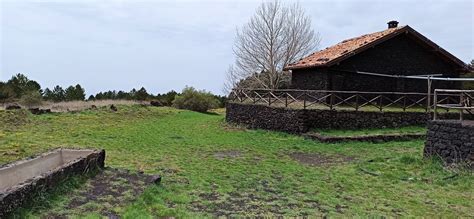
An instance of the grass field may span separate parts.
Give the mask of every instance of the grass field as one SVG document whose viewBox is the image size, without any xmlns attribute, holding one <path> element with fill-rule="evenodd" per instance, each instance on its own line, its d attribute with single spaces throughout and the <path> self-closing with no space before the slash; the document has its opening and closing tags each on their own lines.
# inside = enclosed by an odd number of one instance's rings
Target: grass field
<svg viewBox="0 0 474 219">
<path fill-rule="evenodd" d="M 274 215 L 295 216 L 309 215 L 314 216 L 377 216 L 474 217 L 473 187 L 474 175 L 466 170 L 446 170 L 439 161 L 422 158 L 423 141 L 376 143 L 349 142 L 334 144 L 324 144 L 287 134 L 260 130 L 249 130 L 225 124 L 222 112 L 204 114 L 167 108 L 135 106 L 119 106 L 119 111 L 114 113 L 102 108 L 98 110 L 75 113 L 63 113 L 35 116 L 23 111 L 13 112 L 0 111 L 0 164 L 20 159 L 60 146 L 103 148 L 107 151 L 106 166 L 151 174 L 162 174 L 162 184 L 145 187 L 142 195 L 136 196 L 131 193 L 124 194 L 123 202 L 114 202 L 114 195 L 106 194 L 94 201 L 75 208 L 71 207 L 71 200 L 82 200 L 87 188 L 94 184 L 83 176 L 66 181 L 51 194 L 41 194 L 37 201 L 26 208 L 18 210 L 14 216 L 23 217 L 72 216 L 98 218 L 111 212 L 126 218 L 149 218 L 153 216 L 204 217 L 227 215 L 240 216 L 270 216 Z M 105 177 L 114 178 L 113 186 L 127 185 L 131 179 L 113 175 L 113 169 L 107 168 Z"/>
</svg>

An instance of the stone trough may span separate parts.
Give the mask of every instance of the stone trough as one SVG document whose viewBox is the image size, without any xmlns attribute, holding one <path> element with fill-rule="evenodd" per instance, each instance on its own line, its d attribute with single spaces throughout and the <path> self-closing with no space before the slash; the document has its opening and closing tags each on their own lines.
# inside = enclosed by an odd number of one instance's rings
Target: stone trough
<svg viewBox="0 0 474 219">
<path fill-rule="evenodd" d="M 23 160 L 8 164 L 0 167 L 0 218 L 4 218 L 15 209 L 21 206 L 25 203 L 30 200 L 39 192 L 46 191 L 52 188 L 65 179 L 71 176 L 85 173 L 91 170 L 101 169 L 104 167 L 105 155 L 105 150 L 69 149 L 58 149 L 42 154 L 36 157 Z"/>
</svg>

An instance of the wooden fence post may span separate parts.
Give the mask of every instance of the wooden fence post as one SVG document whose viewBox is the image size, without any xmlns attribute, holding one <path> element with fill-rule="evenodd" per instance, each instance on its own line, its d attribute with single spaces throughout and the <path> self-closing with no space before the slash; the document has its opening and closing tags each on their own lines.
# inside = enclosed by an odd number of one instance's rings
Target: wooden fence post
<svg viewBox="0 0 474 219">
<path fill-rule="evenodd" d="M 427 110 L 429 114 L 431 111 L 431 84 L 432 86 L 431 76 L 428 76 L 428 85 L 427 100 Z"/>
<path fill-rule="evenodd" d="M 433 116 L 433 120 L 437 120 L 437 102 L 438 104 L 437 97 L 437 92 L 435 89 L 434 94 L 434 102 L 433 100 L 434 104 L 434 109 Z"/>
<path fill-rule="evenodd" d="M 252 97 L 254 105 L 256 102 L 256 96 L 257 96 L 255 91 L 254 90 Z"/>
<path fill-rule="evenodd" d="M 356 111 L 358 111 L 359 105 L 359 96 L 360 95 L 356 94 L 356 108 L 355 106 Z"/>
<path fill-rule="evenodd" d="M 271 106 L 271 91 L 269 91 L 268 96 L 268 105 Z"/>
<path fill-rule="evenodd" d="M 403 110 L 405 113 L 406 109 L 406 95 L 403 95 L 402 99 L 403 97 Z"/>
<path fill-rule="evenodd" d="M 334 99 L 333 101 L 334 97 L 333 95 L 335 94 L 332 92 L 330 92 L 330 110 L 334 109 L 333 108 Z"/>
<path fill-rule="evenodd" d="M 383 103 L 383 96 L 381 95 L 379 95 L 379 109 L 381 113 L 382 111 L 382 107 L 383 109 L 382 103 L 383 105 L 382 101 Z"/>
<path fill-rule="evenodd" d="M 303 94 L 303 108 L 306 109 L 306 91 L 304 91 Z"/>
<path fill-rule="evenodd" d="M 464 94 L 465 93 L 461 92 L 460 97 L 460 106 L 462 107 L 464 103 Z M 460 121 L 464 120 L 463 119 L 463 111 L 464 111 L 461 107 L 460 112 Z"/>
</svg>

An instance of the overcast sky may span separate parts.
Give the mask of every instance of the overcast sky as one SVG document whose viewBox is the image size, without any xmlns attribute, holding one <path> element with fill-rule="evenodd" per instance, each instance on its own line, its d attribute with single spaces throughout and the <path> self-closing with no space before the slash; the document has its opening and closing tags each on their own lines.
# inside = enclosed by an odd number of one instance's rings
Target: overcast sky
<svg viewBox="0 0 474 219">
<path fill-rule="evenodd" d="M 187 85 L 221 94 L 226 70 L 233 61 L 232 47 L 236 28 L 245 24 L 261 1 L 241 0 L 149 1 L 78 1 L 36 1 L 0 0 L 1 27 L 0 32 L 0 80 L 5 81 L 18 72 L 25 73 L 28 77 L 37 81 L 44 87 L 52 87 L 57 84 L 64 87 L 79 83 L 84 86 L 88 94 L 109 90 L 129 90 L 143 86 L 151 93 L 164 92 L 173 89 L 179 91 Z M 321 49 L 345 39 L 387 28 L 386 22 L 393 19 L 399 21 L 401 25 L 409 25 L 439 45 L 467 63 L 474 58 L 474 16 L 474 0 L 436 1 L 383 1 L 367 0 L 363 1 L 337 0 L 323 1 L 313 0 L 300 2 L 312 19 L 313 27 L 322 36 Z"/>
</svg>

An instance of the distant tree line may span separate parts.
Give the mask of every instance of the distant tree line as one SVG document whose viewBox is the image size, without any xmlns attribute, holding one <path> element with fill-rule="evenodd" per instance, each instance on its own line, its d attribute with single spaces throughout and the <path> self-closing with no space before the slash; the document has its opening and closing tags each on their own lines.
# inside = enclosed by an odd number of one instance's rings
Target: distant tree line
<svg viewBox="0 0 474 219">
<path fill-rule="evenodd" d="M 62 101 L 85 100 L 85 90 L 78 84 L 74 86 L 69 86 L 64 90 L 60 85 L 55 86 L 52 90 L 48 88 L 42 90 L 40 84 L 33 80 L 28 79 L 24 74 L 18 73 L 9 80 L 5 82 L 0 81 L 0 102 L 10 102 L 23 99 L 22 98 L 30 99 L 34 98 L 42 100 L 51 101 L 57 102 Z"/>
<path fill-rule="evenodd" d="M 40 98 L 42 92 L 41 87 L 37 82 L 33 80 L 29 80 L 25 75 L 18 73 L 20 74 L 14 75 L 9 81 L 5 82 L 0 81 L 0 101 L 4 102 L 10 100 L 20 99 L 24 96 L 39 96 Z"/>
<path fill-rule="evenodd" d="M 90 95 L 87 100 L 91 101 L 94 100 L 137 100 L 141 101 L 148 100 L 153 100 L 158 101 L 164 106 L 172 106 L 174 101 L 176 97 L 183 94 L 172 90 L 166 93 L 153 95 L 148 93 L 144 87 L 143 87 L 138 90 L 134 89 L 128 92 L 124 91 L 118 91 L 114 90 L 112 91 L 100 92 L 95 95 Z M 210 95 L 218 101 L 218 107 L 224 107 L 226 102 L 227 97 L 225 96 L 216 95 L 206 92 L 206 95 Z M 185 90 L 189 90 L 188 86 Z"/>
<path fill-rule="evenodd" d="M 43 100 L 56 102 L 65 101 L 75 101 L 73 100 L 81 101 L 85 100 L 85 90 L 78 84 L 74 86 L 71 85 L 64 90 L 61 86 L 57 85 L 51 90 L 47 87 L 42 93 Z"/>
<path fill-rule="evenodd" d="M 141 101 L 148 100 L 157 100 L 164 105 L 171 106 L 173 100 L 178 93 L 173 90 L 163 94 L 156 94 L 158 95 L 149 94 L 146 89 L 143 87 L 137 90 L 135 88 L 128 92 L 124 91 L 118 91 L 114 90 L 112 91 L 100 92 L 95 95 L 90 95 L 87 100 L 137 100 Z"/>
<path fill-rule="evenodd" d="M 100 92 L 94 95 L 91 95 L 86 99 L 85 89 L 80 85 L 70 86 L 65 89 L 58 85 L 51 89 L 49 88 L 42 89 L 39 83 L 33 80 L 28 79 L 24 74 L 18 73 L 6 82 L 0 81 L 0 102 L 12 102 L 24 99 L 31 103 L 37 103 L 43 100 L 56 102 L 67 101 L 79 101 L 110 100 L 140 100 L 138 101 L 153 100 L 158 101 L 165 106 L 172 106 L 176 96 L 182 95 L 181 94 L 173 90 L 166 93 L 153 95 L 147 92 L 147 90 L 143 87 L 137 90 L 135 88 L 128 92 L 124 91 L 110 91 Z M 211 96 L 218 100 L 218 106 L 223 107 L 226 101 L 226 97 L 212 94 L 207 91 L 206 95 Z"/>
</svg>

